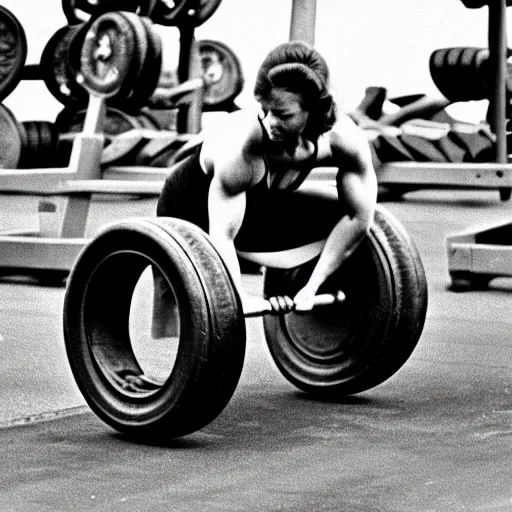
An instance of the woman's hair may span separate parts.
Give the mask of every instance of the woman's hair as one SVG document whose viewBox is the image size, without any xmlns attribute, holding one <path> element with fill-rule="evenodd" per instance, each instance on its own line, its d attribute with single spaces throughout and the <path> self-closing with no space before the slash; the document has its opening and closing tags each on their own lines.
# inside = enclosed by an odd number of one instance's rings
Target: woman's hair
<svg viewBox="0 0 512 512">
<path fill-rule="evenodd" d="M 329 72 L 327 64 L 323 57 L 312 47 L 304 42 L 293 41 L 279 45 L 268 54 L 261 65 L 257 75 L 254 90 L 255 98 L 259 101 L 268 99 L 273 88 L 281 88 L 301 95 L 303 99 L 303 108 L 309 111 L 309 118 L 306 130 L 308 135 L 316 137 L 332 128 L 336 120 L 336 104 L 329 90 Z"/>
</svg>

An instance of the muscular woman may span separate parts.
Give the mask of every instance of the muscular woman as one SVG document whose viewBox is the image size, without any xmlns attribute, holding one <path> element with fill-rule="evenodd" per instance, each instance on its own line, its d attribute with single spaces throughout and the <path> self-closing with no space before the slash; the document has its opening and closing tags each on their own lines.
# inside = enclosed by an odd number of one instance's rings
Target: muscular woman
<svg viewBox="0 0 512 512">
<path fill-rule="evenodd" d="M 254 92 L 260 108 L 242 110 L 228 114 L 205 136 L 197 152 L 172 168 L 158 200 L 157 215 L 185 219 L 199 226 L 207 232 L 226 263 L 241 296 L 244 309 L 251 309 L 264 299 L 246 294 L 242 286 L 237 251 L 281 251 L 325 239 L 322 251 L 308 282 L 294 297 L 278 297 L 270 299 L 276 311 L 290 310 L 307 311 L 312 308 L 313 298 L 321 284 L 348 258 L 365 236 L 373 217 L 377 194 L 377 183 L 368 142 L 363 133 L 348 116 L 336 110 L 336 104 L 329 90 L 329 71 L 324 59 L 313 47 L 301 42 L 290 42 L 279 45 L 268 54 L 258 71 Z M 304 181 L 314 167 L 337 167 L 336 188 L 331 186 L 319 187 Z M 158 306 L 164 299 L 156 296 L 154 319 L 163 313 Z M 164 288 L 156 279 L 156 294 L 162 295 Z"/>
</svg>

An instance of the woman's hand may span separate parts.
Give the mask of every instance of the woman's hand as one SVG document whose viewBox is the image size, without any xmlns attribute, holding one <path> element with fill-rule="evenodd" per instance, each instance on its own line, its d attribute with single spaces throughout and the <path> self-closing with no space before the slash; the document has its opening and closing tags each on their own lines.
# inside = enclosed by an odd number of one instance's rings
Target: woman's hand
<svg viewBox="0 0 512 512">
<path fill-rule="evenodd" d="M 308 312 L 312 310 L 314 306 L 314 302 L 317 290 L 311 287 L 305 286 L 295 296 L 293 300 L 295 306 L 294 311 L 298 313 L 303 313 Z"/>
<path fill-rule="evenodd" d="M 274 297 L 270 297 L 266 300 L 271 303 L 272 310 L 271 314 L 284 314 L 294 310 L 295 306 L 294 301 L 288 296 L 276 296 Z"/>
<path fill-rule="evenodd" d="M 241 296 L 244 314 L 247 316 L 255 316 L 254 312 L 267 311 L 271 314 L 283 314 L 292 311 L 294 308 L 294 302 L 290 297 L 286 296 L 271 297 L 267 299 L 262 297 L 243 293 Z M 269 303 L 271 308 L 269 312 Z"/>
</svg>

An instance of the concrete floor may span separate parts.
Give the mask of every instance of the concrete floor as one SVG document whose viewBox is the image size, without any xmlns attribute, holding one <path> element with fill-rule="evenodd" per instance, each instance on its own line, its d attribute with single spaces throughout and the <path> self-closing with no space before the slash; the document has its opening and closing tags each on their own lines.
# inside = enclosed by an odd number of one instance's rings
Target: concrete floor
<svg viewBox="0 0 512 512">
<path fill-rule="evenodd" d="M 416 350 L 401 370 L 385 383 L 362 394 L 334 402 L 315 401 L 286 382 L 274 366 L 266 348 L 259 319 L 248 320 L 248 350 L 242 378 L 233 399 L 218 418 L 202 430 L 163 446 L 135 444 L 110 429 L 86 408 L 67 367 L 61 329 L 62 288 L 43 288 L 31 283 L 0 282 L 0 340 L 3 355 L 0 381 L 0 457 L 5 470 L 0 473 L 0 504 L 4 511 L 247 511 L 260 510 L 376 512 L 405 512 L 512 511 L 512 371 L 511 280 L 495 280 L 488 291 L 449 292 L 445 237 L 474 225 L 496 223 L 512 217 L 511 203 L 500 203 L 497 192 L 425 191 L 408 194 L 402 202 L 385 204 L 404 224 L 418 246 L 427 273 L 430 301 L 425 329 Z M 246 286 L 255 290 L 261 287 L 260 277 L 244 276 Z M 133 205 L 133 214 L 145 213 L 148 204 Z M 104 220 L 103 205 L 98 205 L 97 219 Z"/>
</svg>

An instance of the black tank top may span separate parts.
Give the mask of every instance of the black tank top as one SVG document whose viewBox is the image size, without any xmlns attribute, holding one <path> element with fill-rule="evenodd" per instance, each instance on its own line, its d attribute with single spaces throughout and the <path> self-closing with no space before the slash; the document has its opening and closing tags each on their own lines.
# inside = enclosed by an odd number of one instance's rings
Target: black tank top
<svg viewBox="0 0 512 512">
<path fill-rule="evenodd" d="M 304 169 L 299 171 L 295 179 L 284 188 L 280 188 L 279 185 L 283 183 L 283 178 L 287 177 L 285 172 L 281 175 L 277 174 L 271 184 L 269 184 L 269 163 L 266 157 L 262 156 L 265 163 L 265 172 L 264 177 L 246 193 L 252 195 L 256 189 L 256 193 L 262 193 L 263 191 L 290 192 L 295 190 L 301 185 L 313 168 L 316 162 L 318 151 L 318 144 L 315 140 L 313 153 L 304 164 Z M 270 149 L 272 142 L 268 136 L 267 132 L 263 125 L 261 117 L 257 116 L 262 130 L 264 147 Z M 263 154 L 267 154 L 265 150 Z"/>
</svg>

